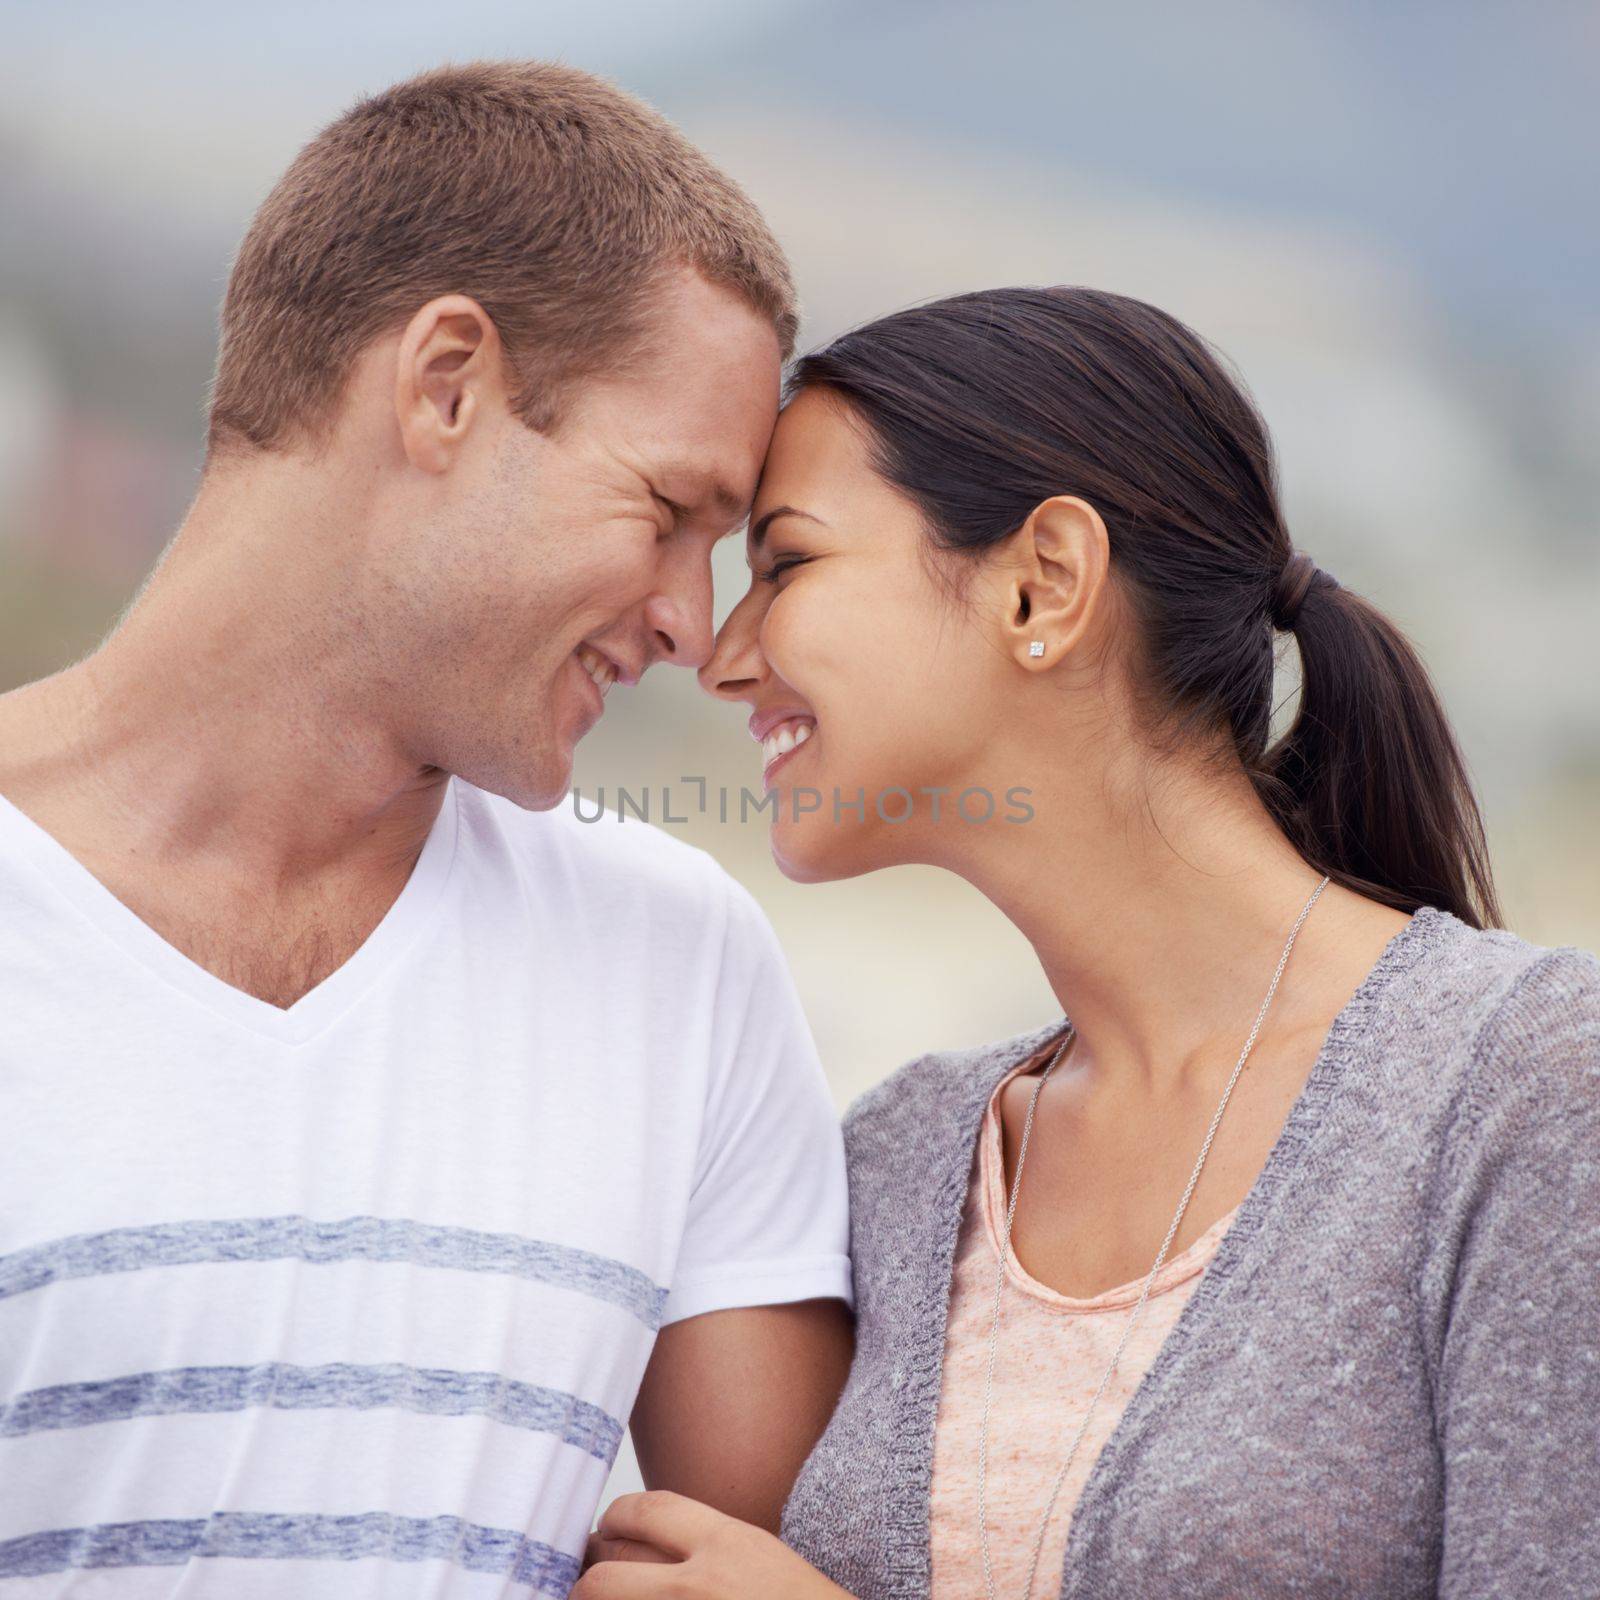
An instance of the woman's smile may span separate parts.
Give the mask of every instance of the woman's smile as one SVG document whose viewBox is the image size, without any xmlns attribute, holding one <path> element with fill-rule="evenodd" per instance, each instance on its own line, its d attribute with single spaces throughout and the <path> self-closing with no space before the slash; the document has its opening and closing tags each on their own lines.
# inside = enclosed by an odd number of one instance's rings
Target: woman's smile
<svg viewBox="0 0 1600 1600">
<path fill-rule="evenodd" d="M 776 769 L 812 737 L 816 728 L 816 718 L 809 713 L 783 708 L 753 713 L 749 723 L 751 735 L 762 744 L 764 789 L 770 789 Z"/>
</svg>

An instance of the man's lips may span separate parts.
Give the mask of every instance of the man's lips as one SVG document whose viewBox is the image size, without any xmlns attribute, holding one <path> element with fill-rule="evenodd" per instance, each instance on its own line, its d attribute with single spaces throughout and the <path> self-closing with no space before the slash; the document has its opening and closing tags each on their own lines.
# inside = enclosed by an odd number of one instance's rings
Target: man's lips
<svg viewBox="0 0 1600 1600">
<path fill-rule="evenodd" d="M 623 661 L 616 655 L 586 640 L 580 642 L 573 652 L 582 663 L 586 653 L 610 668 L 610 675 L 613 680 L 627 686 L 636 685 L 642 675 L 643 666 L 633 666 Z"/>
</svg>

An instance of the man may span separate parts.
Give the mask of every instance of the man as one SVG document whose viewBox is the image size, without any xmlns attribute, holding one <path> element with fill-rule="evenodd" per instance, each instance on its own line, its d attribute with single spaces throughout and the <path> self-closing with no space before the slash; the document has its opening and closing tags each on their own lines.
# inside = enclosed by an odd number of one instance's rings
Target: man
<svg viewBox="0 0 1600 1600">
<path fill-rule="evenodd" d="M 96 654 L 0 701 L 0 1575 L 8 1594 L 101 1594 L 254 1597 L 565 1594 L 630 1409 L 645 1478 L 773 1528 L 791 1476 L 826 1421 L 850 1355 L 842 1152 L 812 1043 L 772 932 L 749 896 L 702 852 L 647 826 L 582 825 L 565 805 L 574 745 L 601 715 L 606 690 L 661 661 L 696 669 L 711 649 L 710 547 L 744 521 L 796 321 L 786 263 L 750 202 L 657 114 L 598 79 L 547 63 L 487 63 L 437 70 L 358 104 L 304 148 L 252 221 L 227 288 L 204 474 L 185 523 L 127 615 Z"/>
</svg>

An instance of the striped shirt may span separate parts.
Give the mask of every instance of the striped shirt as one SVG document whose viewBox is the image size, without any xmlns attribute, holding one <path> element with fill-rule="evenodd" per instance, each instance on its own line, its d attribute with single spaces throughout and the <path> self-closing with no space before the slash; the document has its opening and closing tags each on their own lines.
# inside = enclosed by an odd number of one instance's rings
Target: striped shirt
<svg viewBox="0 0 1600 1600">
<path fill-rule="evenodd" d="M 455 780 L 405 890 L 347 964 L 286 1010 L 229 987 L 166 943 L 19 810 L 0 799 L 0 1587 L 10 1596 L 361 1597 L 565 1594 L 659 1327 L 718 1308 L 849 1294 L 842 1150 L 821 1070 L 775 938 L 753 900 L 702 852 L 634 819 L 585 824 L 568 810 L 526 813 Z"/>
</svg>

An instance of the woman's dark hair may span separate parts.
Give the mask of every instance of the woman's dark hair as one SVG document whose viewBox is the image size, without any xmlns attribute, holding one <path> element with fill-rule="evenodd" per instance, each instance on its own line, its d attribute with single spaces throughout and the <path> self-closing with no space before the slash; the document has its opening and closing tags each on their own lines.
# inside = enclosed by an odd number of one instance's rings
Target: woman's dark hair
<svg viewBox="0 0 1600 1600">
<path fill-rule="evenodd" d="M 1432 904 L 1477 927 L 1502 925 L 1481 817 L 1446 714 L 1417 653 L 1389 619 L 1294 550 L 1280 509 L 1270 438 L 1252 403 L 1205 342 L 1178 320 L 1139 300 L 1079 287 L 1014 288 L 967 293 L 897 312 L 851 332 L 795 364 L 785 398 L 816 387 L 831 391 L 866 425 L 877 470 L 919 507 L 936 548 L 977 554 L 1015 533 L 1041 501 L 1067 493 L 1095 506 L 1108 529 L 1113 577 L 1136 625 L 1129 662 L 1151 735 L 1177 741 L 1195 735 L 1242 762 L 1264 804 L 1307 863 L 1358 893 L 1407 912 Z M 1303 668 L 1299 713 L 1285 737 L 1267 748 L 1272 707 L 1274 618 L 1296 634 Z"/>
</svg>

